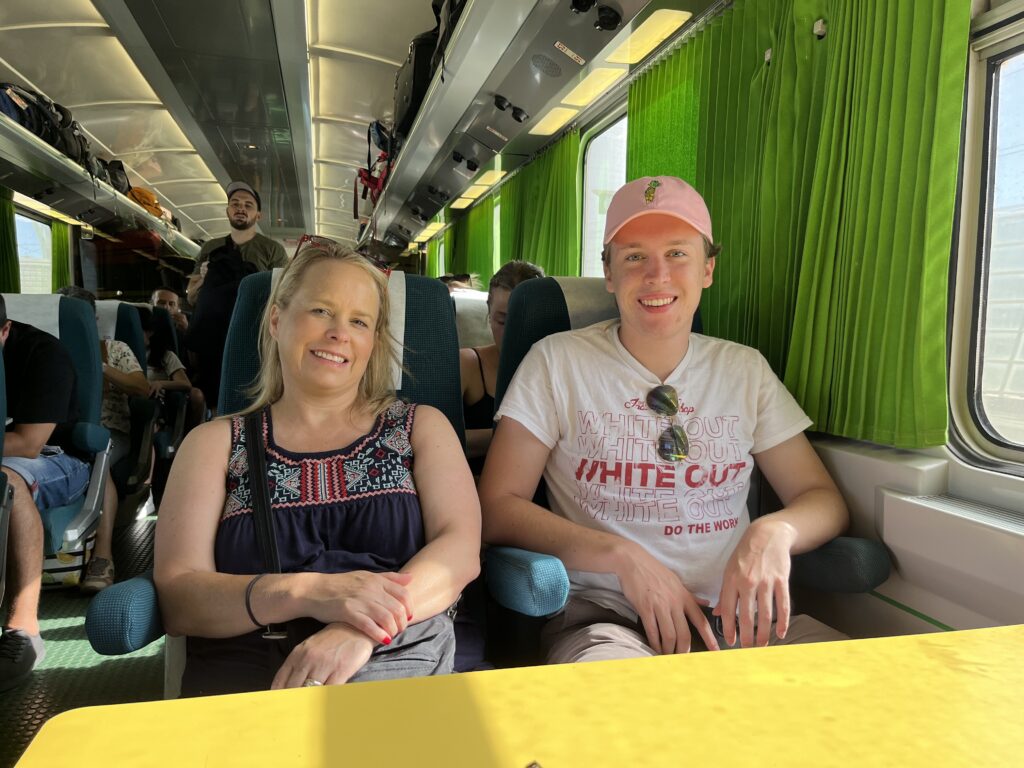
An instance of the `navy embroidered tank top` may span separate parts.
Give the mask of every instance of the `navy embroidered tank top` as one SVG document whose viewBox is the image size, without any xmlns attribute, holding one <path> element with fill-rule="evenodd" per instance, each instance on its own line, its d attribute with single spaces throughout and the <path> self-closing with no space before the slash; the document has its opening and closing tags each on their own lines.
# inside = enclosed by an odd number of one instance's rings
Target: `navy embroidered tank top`
<svg viewBox="0 0 1024 768">
<path fill-rule="evenodd" d="M 414 457 L 410 440 L 416 405 L 396 401 L 377 419 L 371 431 L 342 449 L 318 453 L 293 453 L 275 444 L 269 407 L 262 414 L 268 483 L 282 572 L 340 573 L 354 570 L 397 571 L 425 545 L 422 517 L 412 473 Z M 234 638 L 216 639 L 189 637 L 182 691 L 184 696 L 266 689 L 291 648 L 324 626 L 310 618 L 289 622 L 289 640 L 272 643 L 261 638 L 259 629 Z M 226 481 L 227 495 L 213 546 L 218 573 L 257 574 L 267 571 L 257 543 L 252 510 L 244 416 L 234 416 L 231 425 L 232 434 Z"/>
</svg>

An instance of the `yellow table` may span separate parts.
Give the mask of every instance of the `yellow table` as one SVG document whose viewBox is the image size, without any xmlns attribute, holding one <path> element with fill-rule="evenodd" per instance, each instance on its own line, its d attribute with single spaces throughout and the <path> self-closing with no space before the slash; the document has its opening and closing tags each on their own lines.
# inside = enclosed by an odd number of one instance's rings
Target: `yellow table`
<svg viewBox="0 0 1024 768">
<path fill-rule="evenodd" d="M 716 768 L 720 766 L 1024 766 L 1024 625 L 937 634 L 542 668 L 527 668 L 422 679 L 89 708 L 65 712 L 46 723 L 18 766 L 52 766 L 83 760 L 102 766 L 457 766 L 562 767 L 585 766 Z"/>
</svg>

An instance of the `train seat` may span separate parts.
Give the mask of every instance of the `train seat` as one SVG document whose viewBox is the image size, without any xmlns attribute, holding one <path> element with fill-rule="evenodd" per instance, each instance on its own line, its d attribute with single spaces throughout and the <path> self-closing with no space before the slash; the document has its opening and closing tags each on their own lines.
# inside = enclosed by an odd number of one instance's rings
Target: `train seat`
<svg viewBox="0 0 1024 768">
<path fill-rule="evenodd" d="M 618 316 L 617 307 L 602 278 L 547 277 L 523 282 L 511 293 L 494 399 L 498 407 L 519 364 L 535 342 L 551 334 L 583 327 Z M 530 617 L 545 617 L 560 610 L 568 597 L 569 583 L 564 565 L 555 557 L 508 547 L 491 547 L 487 550 L 484 569 L 489 591 L 501 608 Z M 880 542 L 841 536 L 813 551 L 793 557 L 792 580 L 797 585 L 833 592 L 866 592 L 881 584 L 889 576 L 890 562 L 886 550 Z M 505 653 L 520 653 L 523 647 L 535 643 L 535 631 L 540 623 L 511 619 L 500 614 L 493 621 L 504 626 L 502 631 L 490 635 L 505 635 L 515 638 L 515 647 L 495 649 L 494 656 L 503 662 Z M 747 505 L 752 517 L 771 510 L 759 504 L 767 495 L 767 484 L 761 483 L 756 467 Z M 542 480 L 534 500 L 540 504 L 547 505 Z M 694 317 L 692 331 L 701 332 L 702 324 L 699 312 Z"/>
<path fill-rule="evenodd" d="M 131 448 L 127 456 L 122 458 L 111 467 L 111 476 L 117 488 L 120 501 L 118 515 L 119 522 L 128 523 L 133 521 L 140 506 L 146 502 L 150 493 L 149 479 L 153 460 L 153 439 L 159 403 L 149 397 L 129 397 L 131 428 Z M 116 300 L 98 300 L 96 314 L 98 331 L 101 339 L 114 339 L 126 343 L 131 349 L 145 374 L 147 363 L 144 334 L 137 310 L 132 304 Z"/>
<path fill-rule="evenodd" d="M 5 592 L 6 559 L 7 543 L 11 509 L 12 495 L 12 489 L 9 487 L 6 474 L 0 472 L 0 604 L 2 604 Z M 0 418 L 6 422 L 6 395 L 5 372 L 2 353 L 0 355 Z M 4 432 L 0 432 L 0 455 L 2 455 Z"/>
<path fill-rule="evenodd" d="M 75 368 L 79 419 L 73 428 L 72 439 L 77 450 L 92 457 L 90 481 L 85 495 L 69 505 L 41 511 L 44 533 L 44 585 L 60 584 L 77 585 L 83 563 L 85 546 L 94 533 L 102 505 L 110 438 L 108 430 L 101 425 L 102 375 L 96 320 L 91 307 L 84 301 L 56 295 L 4 294 L 9 317 L 34 326 L 55 336 L 67 348 Z"/>
<path fill-rule="evenodd" d="M 457 289 L 450 294 L 454 308 L 460 348 L 489 346 L 494 343 L 489 324 L 486 292 L 468 289 Z"/>
<path fill-rule="evenodd" d="M 397 393 L 404 399 L 434 406 L 447 416 L 462 440 L 464 433 L 458 362 L 458 342 L 449 295 L 445 286 L 435 279 L 393 272 L 390 279 L 392 306 L 391 331 L 403 346 L 402 364 L 406 371 L 394 370 Z M 100 654 L 117 655 L 142 648 L 163 634 L 151 573 L 113 585 L 91 600 L 86 621 L 87 634 L 94 649 Z M 271 290 L 272 273 L 262 272 L 246 277 L 241 283 L 226 342 L 221 381 L 220 406 L 224 413 L 239 412 L 250 403 L 248 391 L 259 369 L 258 341 L 260 320 Z"/>
</svg>

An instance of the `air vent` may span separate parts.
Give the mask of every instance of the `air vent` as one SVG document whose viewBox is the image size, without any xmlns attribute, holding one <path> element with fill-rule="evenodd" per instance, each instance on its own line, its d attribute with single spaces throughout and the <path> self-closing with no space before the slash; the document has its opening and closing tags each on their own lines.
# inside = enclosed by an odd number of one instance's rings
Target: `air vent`
<svg viewBox="0 0 1024 768">
<path fill-rule="evenodd" d="M 547 56 L 542 54 L 534 54 L 531 58 L 531 63 L 533 68 L 550 77 L 557 78 L 562 75 L 562 69 L 559 64 Z"/>
</svg>

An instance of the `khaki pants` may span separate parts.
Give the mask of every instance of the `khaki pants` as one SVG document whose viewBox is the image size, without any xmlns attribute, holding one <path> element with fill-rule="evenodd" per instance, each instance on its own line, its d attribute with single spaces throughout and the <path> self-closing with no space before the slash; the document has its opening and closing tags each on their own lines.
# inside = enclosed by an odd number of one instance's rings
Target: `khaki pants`
<svg viewBox="0 0 1024 768">
<path fill-rule="evenodd" d="M 570 663 L 656 656 L 656 652 L 648 645 L 643 628 L 639 623 L 630 621 L 617 613 L 580 598 L 570 598 L 563 612 L 550 619 L 542 630 L 541 644 L 547 663 Z M 806 615 L 792 616 L 785 639 L 781 640 L 772 632 L 769 642 L 770 646 L 843 640 L 849 637 Z M 720 625 L 707 608 L 706 612 L 721 649 L 730 649 L 720 634 Z M 706 651 L 703 640 L 692 627 L 691 651 Z"/>
</svg>

